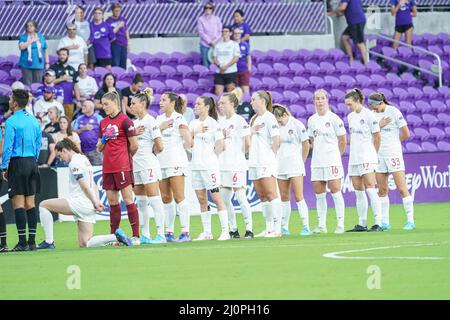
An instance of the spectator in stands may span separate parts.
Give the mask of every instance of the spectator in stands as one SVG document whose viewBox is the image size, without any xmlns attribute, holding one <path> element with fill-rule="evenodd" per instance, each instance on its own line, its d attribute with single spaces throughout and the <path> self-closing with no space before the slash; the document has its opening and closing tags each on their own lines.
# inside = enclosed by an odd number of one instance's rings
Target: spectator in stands
<svg viewBox="0 0 450 320">
<path fill-rule="evenodd" d="M 208 1 L 204 6 L 204 13 L 199 18 L 197 22 L 197 27 L 200 38 L 200 44 L 201 62 L 203 66 L 209 67 L 211 63 L 210 64 L 209 57 L 209 50 L 215 46 L 219 42 L 221 38 L 222 23 L 220 18 L 214 14 L 214 4 Z"/>
<path fill-rule="evenodd" d="M 361 54 L 363 64 L 367 63 L 367 52 L 365 44 L 364 35 L 364 29 L 366 21 L 364 10 L 362 5 L 361 0 L 341 0 L 339 5 L 336 11 L 337 15 L 345 15 L 346 20 L 348 25 L 344 31 L 341 37 L 342 42 L 346 52 L 350 59 L 351 64 L 354 60 L 353 51 L 352 46 L 349 40 L 351 39 L 355 43 Z"/>
<path fill-rule="evenodd" d="M 81 150 L 86 156 L 89 160 L 92 165 L 97 166 L 102 165 L 102 161 L 103 157 L 101 152 L 100 154 L 96 149 L 96 147 L 100 130 L 100 122 L 103 118 L 99 115 L 94 112 L 94 103 L 88 100 L 83 102 L 82 107 L 82 115 L 75 120 L 72 125 L 72 128 L 74 132 L 78 133 L 81 141 Z"/>
<path fill-rule="evenodd" d="M 75 69 L 68 64 L 69 50 L 62 48 L 57 51 L 58 55 L 58 63 L 51 66 L 50 68 L 55 71 L 56 77 L 55 84 L 59 84 L 64 90 L 64 99 L 63 103 L 65 114 L 71 120 L 75 111 L 74 100 L 74 95 L 78 107 L 81 108 L 79 90 L 77 82 L 77 73 Z"/>
<path fill-rule="evenodd" d="M 236 110 L 236 113 L 241 116 L 249 123 L 251 119 L 255 114 L 255 113 L 250 103 L 246 101 L 243 101 L 243 93 L 241 88 L 237 87 L 232 92 L 236 97 L 239 102 L 239 104 Z"/>
<path fill-rule="evenodd" d="M 88 59 L 87 63 L 90 69 L 94 69 L 94 65 L 96 61 L 95 58 L 94 48 L 90 42 L 90 23 L 84 20 L 85 10 L 82 6 L 78 6 L 75 10 L 75 22 L 74 22 L 77 27 L 77 35 L 81 37 L 86 43 L 88 48 Z"/>
<path fill-rule="evenodd" d="M 391 12 L 392 16 L 395 16 L 395 31 L 393 36 L 394 40 L 400 40 L 404 32 L 405 35 L 405 42 L 410 45 L 412 44 L 412 36 L 414 27 L 412 18 L 417 16 L 417 9 L 416 5 L 415 0 L 390 0 L 391 8 Z M 397 49 L 399 45 L 394 42 L 392 48 Z"/>
<path fill-rule="evenodd" d="M 72 131 L 72 127 L 71 127 L 69 118 L 65 116 L 61 116 L 59 120 L 59 124 L 60 130 L 52 135 L 54 140 L 56 144 L 57 143 L 65 138 L 69 138 L 71 140 L 76 144 L 79 149 L 81 149 L 81 141 L 79 136 L 76 132 Z"/>
<path fill-rule="evenodd" d="M 38 88 L 35 93 L 35 98 L 38 100 L 43 98 L 44 97 L 43 90 L 45 87 L 54 87 L 55 89 L 55 99 L 61 103 L 62 105 L 64 101 L 64 91 L 63 87 L 60 86 L 62 85 L 57 85 L 55 84 L 56 74 L 54 70 L 50 69 L 45 72 L 44 78 L 43 85 Z"/>
<path fill-rule="evenodd" d="M 241 33 L 241 41 L 244 41 L 248 43 L 246 44 L 250 44 L 250 38 L 252 34 L 252 31 L 249 25 L 244 21 L 245 19 L 245 15 L 243 11 L 239 9 L 234 12 L 234 23 L 231 28 L 233 29 L 231 30 L 238 29 L 239 29 Z"/>
<path fill-rule="evenodd" d="M 130 119 L 134 119 L 136 118 L 134 114 L 132 114 L 130 106 L 131 106 L 131 98 L 136 94 L 141 92 L 143 86 L 144 80 L 140 73 L 138 73 L 134 76 L 132 84 L 128 87 L 122 89 L 121 93 L 123 97 L 122 100 L 122 107 L 123 111 L 122 112 L 126 113 Z"/>
<path fill-rule="evenodd" d="M 239 46 L 236 42 L 231 40 L 231 28 L 227 26 L 224 26 L 222 32 L 222 40 L 218 42 L 214 48 L 213 56 L 214 60 L 214 64 L 216 64 L 218 68 L 214 79 L 215 89 L 215 94 L 219 96 L 224 92 L 224 87 L 228 92 L 234 89 L 236 83 L 237 73 L 237 62 L 240 56 L 240 51 Z"/>
<path fill-rule="evenodd" d="M 45 37 L 40 33 L 38 33 L 38 26 L 36 22 L 31 20 L 26 23 L 26 33 L 20 35 L 19 38 L 20 59 L 18 64 L 22 71 L 22 82 L 26 85 L 31 85 L 31 83 L 37 83 L 41 82 L 44 69 L 46 69 L 50 66 L 50 62 L 47 47 L 47 43 Z"/>
<path fill-rule="evenodd" d="M 114 3 L 111 8 L 112 14 L 106 21 L 113 29 L 115 36 L 115 40 L 111 43 L 112 61 L 112 66 L 118 66 L 127 69 L 127 54 L 130 50 L 130 40 L 127 23 L 126 19 L 121 15 L 121 3 Z"/>
<path fill-rule="evenodd" d="M 38 162 L 38 166 L 42 168 L 44 167 L 48 167 L 52 164 L 55 159 L 56 155 L 55 148 L 55 143 L 53 138 L 52 135 L 44 131 L 42 131 L 42 143 L 39 155 Z M 40 117 L 36 117 L 38 120 L 42 128 L 43 124 L 42 120 Z"/>
<path fill-rule="evenodd" d="M 67 36 L 63 37 L 58 44 L 57 50 L 64 48 L 69 50 L 69 57 L 68 64 L 76 70 L 78 70 L 79 65 L 82 63 L 87 63 L 88 53 L 87 46 L 85 40 L 76 34 L 77 26 L 74 24 L 68 24 L 66 28 Z"/>
<path fill-rule="evenodd" d="M 94 10 L 93 20 L 90 25 L 90 43 L 92 43 L 94 48 L 96 62 L 96 66 L 111 68 L 112 62 L 111 43 L 115 38 L 114 30 L 109 24 L 103 21 L 103 9 L 100 7 L 96 7 Z"/>
<path fill-rule="evenodd" d="M 50 108 L 55 106 L 59 110 L 61 115 L 64 115 L 64 109 L 62 104 L 55 99 L 55 87 L 48 86 L 43 88 L 44 98 L 45 99 L 41 99 L 36 102 L 34 106 L 34 114 L 39 117 L 44 125 L 47 125 L 50 121 L 48 114 Z"/>
<path fill-rule="evenodd" d="M 245 94 L 249 94 L 250 90 L 250 77 L 251 63 L 252 63 L 249 46 L 247 42 L 241 40 L 241 34 L 240 30 L 236 28 L 237 29 L 233 29 L 233 39 L 238 43 L 240 50 L 240 57 L 237 63 L 237 86 L 240 87 Z"/>
<path fill-rule="evenodd" d="M 94 97 L 94 101 L 95 109 L 99 110 L 99 114 L 103 117 L 107 116 L 106 115 L 102 107 L 101 100 L 104 94 L 109 92 L 114 91 L 118 92 L 121 102 L 122 100 L 122 95 L 120 90 L 116 88 L 116 77 L 113 73 L 108 73 L 104 75 L 102 83 L 102 87 L 98 90 Z"/>
<path fill-rule="evenodd" d="M 78 86 L 80 93 L 80 98 L 82 101 L 87 100 L 91 100 L 94 96 L 98 90 L 98 86 L 96 80 L 92 77 L 87 74 L 87 68 L 86 64 L 82 63 L 81 63 L 78 68 Z"/>
<path fill-rule="evenodd" d="M 55 106 L 48 108 L 48 114 L 47 114 L 50 121 L 51 122 L 44 126 L 44 131 L 51 134 L 56 133 L 60 131 L 59 120 L 59 119 L 61 115 L 61 111 Z"/>
<path fill-rule="evenodd" d="M 9 95 L 7 96 L 0 96 L 0 110 L 3 110 L 3 119 L 5 119 L 9 118 L 12 114 L 12 110 L 9 109 L 9 103 L 10 97 Z M 29 96 L 30 96 L 29 102 L 25 109 L 29 114 L 34 114 L 33 105 L 33 96 L 31 92 L 29 92 Z M 19 81 L 16 81 L 11 84 L 11 90 L 13 91 L 17 89 L 25 90 L 25 87 L 23 83 Z"/>
<path fill-rule="evenodd" d="M 195 114 L 192 108 L 188 107 L 187 106 L 187 98 L 184 94 L 180 94 L 179 96 L 181 100 L 181 108 L 182 114 L 184 118 L 188 124 L 193 120 L 195 119 Z"/>
</svg>

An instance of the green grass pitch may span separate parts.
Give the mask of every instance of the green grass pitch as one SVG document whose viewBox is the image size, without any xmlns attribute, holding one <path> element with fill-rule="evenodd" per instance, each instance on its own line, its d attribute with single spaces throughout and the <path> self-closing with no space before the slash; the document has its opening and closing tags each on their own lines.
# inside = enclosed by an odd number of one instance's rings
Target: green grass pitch
<svg viewBox="0 0 450 320">
<path fill-rule="evenodd" d="M 391 218 L 392 230 L 380 233 L 334 234 L 335 216 L 333 208 L 328 213 L 328 234 L 299 237 L 300 219 L 296 211 L 292 213 L 290 224 L 291 236 L 278 239 L 239 239 L 221 242 L 215 241 L 129 247 L 110 247 L 86 249 L 78 249 L 75 225 L 71 223 L 55 223 L 56 250 L 0 254 L 1 281 L 0 299 L 450 299 L 450 203 L 435 204 L 416 204 L 415 209 L 415 220 L 417 229 L 413 231 L 401 230 L 405 219 L 402 206 L 391 206 Z M 80 289 L 69 289 L 67 285 L 71 283 L 70 265 L 79 268 Z M 346 229 L 357 223 L 356 209 L 350 207 L 346 212 Z M 196 238 L 201 228 L 200 217 L 191 217 L 191 235 Z M 8 230 L 8 242 L 11 248 L 17 242 L 15 226 L 9 225 Z M 97 222 L 94 234 L 106 234 L 109 230 L 109 222 Z M 264 223 L 260 213 L 254 213 L 255 234 L 262 230 Z M 213 216 L 213 233 L 217 237 L 219 233 L 219 221 L 217 216 Z M 316 210 L 310 210 L 311 227 L 317 225 Z M 241 215 L 238 215 L 239 231 L 245 231 Z M 323 255 L 344 251 L 334 255 L 345 259 L 330 258 Z M 123 221 L 122 226 L 126 232 L 130 231 L 128 221 Z M 37 239 L 42 241 L 43 233 L 39 226 Z M 374 221 L 369 209 L 369 224 Z"/>
</svg>

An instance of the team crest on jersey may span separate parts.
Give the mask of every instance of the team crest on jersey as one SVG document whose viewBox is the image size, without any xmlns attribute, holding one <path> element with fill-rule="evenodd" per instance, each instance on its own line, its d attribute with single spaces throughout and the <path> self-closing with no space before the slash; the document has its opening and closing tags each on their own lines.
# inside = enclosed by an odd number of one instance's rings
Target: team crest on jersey
<svg viewBox="0 0 450 320">
<path fill-rule="evenodd" d="M 318 136 L 319 132 L 318 130 L 314 130 L 313 132 L 313 136 L 316 137 Z"/>
<path fill-rule="evenodd" d="M 365 123 L 364 119 L 361 119 L 360 122 L 361 125 L 364 125 Z"/>
<path fill-rule="evenodd" d="M 234 125 L 232 124 L 229 125 L 231 126 L 227 127 L 232 130 L 233 128 L 234 130 Z"/>
<path fill-rule="evenodd" d="M 289 135 L 293 135 L 294 132 L 291 128 L 288 132 Z"/>
<path fill-rule="evenodd" d="M 326 122 L 325 125 L 328 129 L 331 125 L 330 122 Z"/>
</svg>

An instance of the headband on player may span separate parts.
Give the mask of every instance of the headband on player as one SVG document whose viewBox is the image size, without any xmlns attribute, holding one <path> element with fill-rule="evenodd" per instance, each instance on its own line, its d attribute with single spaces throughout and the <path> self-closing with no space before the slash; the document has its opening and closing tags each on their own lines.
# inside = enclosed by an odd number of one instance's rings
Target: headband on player
<svg viewBox="0 0 450 320">
<path fill-rule="evenodd" d="M 382 103 L 384 101 L 380 101 L 372 99 L 368 99 L 368 104 L 371 105 L 378 105 Z"/>
</svg>

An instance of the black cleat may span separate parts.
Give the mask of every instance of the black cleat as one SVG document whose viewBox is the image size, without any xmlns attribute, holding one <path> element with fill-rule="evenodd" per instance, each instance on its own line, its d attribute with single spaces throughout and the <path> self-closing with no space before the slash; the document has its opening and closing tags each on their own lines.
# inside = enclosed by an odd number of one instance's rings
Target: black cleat
<svg viewBox="0 0 450 320">
<path fill-rule="evenodd" d="M 367 232 L 368 230 L 368 228 L 364 226 L 359 225 L 355 225 L 355 227 L 353 229 L 345 231 L 348 232 Z"/>
<path fill-rule="evenodd" d="M 10 251 L 13 252 L 17 252 L 30 251 L 30 249 L 27 243 L 25 246 L 23 246 L 19 243 Z"/>
<path fill-rule="evenodd" d="M 254 236 L 253 232 L 247 230 L 244 237 L 246 239 L 254 238 Z"/>
<path fill-rule="evenodd" d="M 374 225 L 370 228 L 371 229 L 367 231 L 371 232 L 381 232 L 385 230 L 380 226 L 376 224 Z"/>
<path fill-rule="evenodd" d="M 239 234 L 238 230 L 234 231 L 230 231 L 229 233 L 231 238 L 234 239 L 238 239 L 240 238 L 240 234 Z"/>
<path fill-rule="evenodd" d="M 28 246 L 29 247 L 29 251 L 37 251 L 37 248 L 36 243 L 29 243 Z"/>
<path fill-rule="evenodd" d="M 0 253 L 3 253 L 10 252 L 10 249 L 6 246 L 0 245 Z"/>
</svg>

